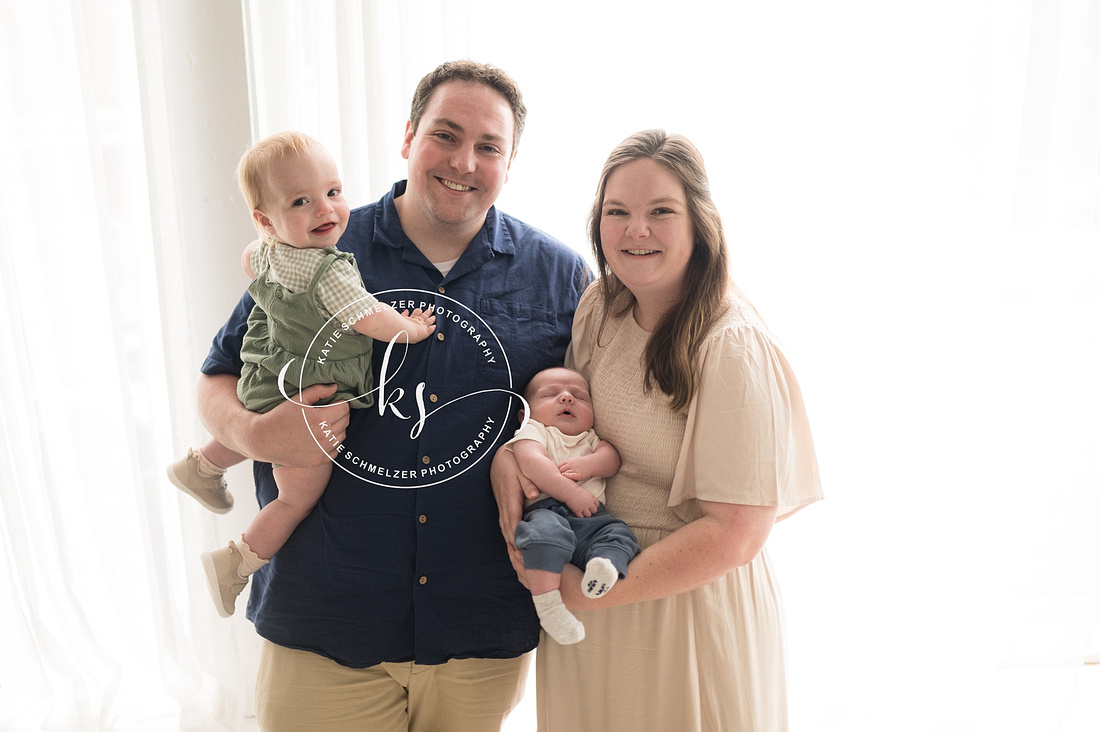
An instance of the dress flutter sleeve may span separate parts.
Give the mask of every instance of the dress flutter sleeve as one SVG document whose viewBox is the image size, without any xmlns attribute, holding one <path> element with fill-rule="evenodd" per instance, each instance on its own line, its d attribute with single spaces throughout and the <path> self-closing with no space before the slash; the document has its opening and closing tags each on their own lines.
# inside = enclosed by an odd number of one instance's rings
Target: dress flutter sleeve
<svg viewBox="0 0 1100 732">
<path fill-rule="evenodd" d="M 590 378 L 589 365 L 602 314 L 599 304 L 600 300 L 597 283 L 592 283 L 583 294 L 575 312 L 572 330 L 572 339 L 565 355 L 564 365 L 581 373 L 586 379 Z"/>
<path fill-rule="evenodd" d="M 778 520 L 823 497 L 814 445 L 800 388 L 788 362 L 767 331 L 758 324 L 744 321 L 720 328 L 705 344 L 701 356 L 699 386 L 688 408 L 685 432 L 675 471 L 668 504 L 685 522 L 700 517 L 697 500 L 779 507 Z"/>
</svg>

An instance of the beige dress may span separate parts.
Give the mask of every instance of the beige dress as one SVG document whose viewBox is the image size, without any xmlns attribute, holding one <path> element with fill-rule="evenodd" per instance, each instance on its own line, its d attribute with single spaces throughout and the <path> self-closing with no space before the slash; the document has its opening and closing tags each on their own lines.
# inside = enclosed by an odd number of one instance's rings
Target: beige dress
<svg viewBox="0 0 1100 732">
<path fill-rule="evenodd" d="M 644 550 L 700 515 L 696 499 L 750 505 L 778 505 L 781 518 L 822 497 L 812 439 L 797 381 L 773 339 L 746 302 L 733 298 L 729 312 L 702 348 L 700 387 L 686 414 L 672 414 L 660 392 L 644 394 L 642 358 L 648 335 L 630 316 L 608 321 L 597 341 L 601 318 L 598 292 L 593 286 L 581 300 L 574 323 L 572 349 L 566 361 L 590 379 L 598 434 L 618 448 L 623 467 L 606 485 L 606 508 L 632 526 Z M 562 647 L 544 636 L 537 653 L 537 705 L 541 732 L 769 732 L 787 729 L 782 613 L 779 591 L 765 550 L 754 560 L 702 588 L 664 599 L 576 613 L 587 629 L 585 641 Z"/>
</svg>

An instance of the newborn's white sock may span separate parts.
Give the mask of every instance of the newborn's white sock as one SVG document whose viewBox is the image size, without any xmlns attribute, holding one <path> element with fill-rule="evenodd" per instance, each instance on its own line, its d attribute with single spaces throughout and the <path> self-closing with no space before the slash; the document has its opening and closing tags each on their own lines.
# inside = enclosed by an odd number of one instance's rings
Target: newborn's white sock
<svg viewBox="0 0 1100 732">
<path fill-rule="evenodd" d="M 559 643 L 564 645 L 576 643 L 584 639 L 585 633 L 583 624 L 566 608 L 561 599 L 560 591 L 556 589 L 546 593 L 533 596 L 534 604 L 542 626 L 551 637 Z"/>
<path fill-rule="evenodd" d="M 593 557 L 586 565 L 586 570 L 582 582 L 582 590 L 584 595 L 590 598 L 597 598 L 603 595 L 612 588 L 619 578 L 619 573 L 610 560 L 604 557 Z"/>
</svg>

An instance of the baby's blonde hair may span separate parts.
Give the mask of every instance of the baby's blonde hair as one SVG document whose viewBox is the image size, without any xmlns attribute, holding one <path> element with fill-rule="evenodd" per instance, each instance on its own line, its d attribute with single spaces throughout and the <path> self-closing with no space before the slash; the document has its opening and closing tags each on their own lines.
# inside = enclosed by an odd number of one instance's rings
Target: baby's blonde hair
<svg viewBox="0 0 1100 732">
<path fill-rule="evenodd" d="M 237 175 L 240 188 L 250 212 L 263 206 L 263 198 L 267 180 L 272 166 L 291 156 L 299 156 L 317 146 L 316 140 L 301 132 L 287 131 L 275 134 L 257 141 L 242 155 L 237 168 Z"/>
</svg>

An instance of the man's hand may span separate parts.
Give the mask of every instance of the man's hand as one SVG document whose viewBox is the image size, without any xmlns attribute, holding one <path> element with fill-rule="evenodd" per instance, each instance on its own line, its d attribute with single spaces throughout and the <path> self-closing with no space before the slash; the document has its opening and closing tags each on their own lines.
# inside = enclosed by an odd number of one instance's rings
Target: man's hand
<svg viewBox="0 0 1100 732">
<path fill-rule="evenodd" d="M 198 386 L 198 402 L 201 419 L 211 435 L 231 449 L 254 460 L 298 467 L 319 466 L 336 454 L 336 447 L 344 440 L 349 420 L 349 406 L 345 403 L 317 408 L 304 408 L 298 404 L 284 402 L 266 414 L 257 414 L 244 408 L 236 394 L 237 376 L 223 374 L 201 377 Z M 302 404 L 312 405 L 336 392 L 336 384 L 313 385 L 295 396 Z"/>
<path fill-rule="evenodd" d="M 321 384 L 303 389 L 300 395 L 292 394 L 298 404 L 291 402 L 284 402 L 274 409 L 260 416 L 254 429 L 254 439 L 263 445 L 264 451 L 279 456 L 272 462 L 297 467 L 311 467 L 321 465 L 338 455 L 337 448 L 344 440 L 350 417 L 350 408 L 346 402 L 328 406 L 304 408 L 299 404 L 313 405 L 335 393 L 337 386 L 333 384 Z"/>
</svg>

